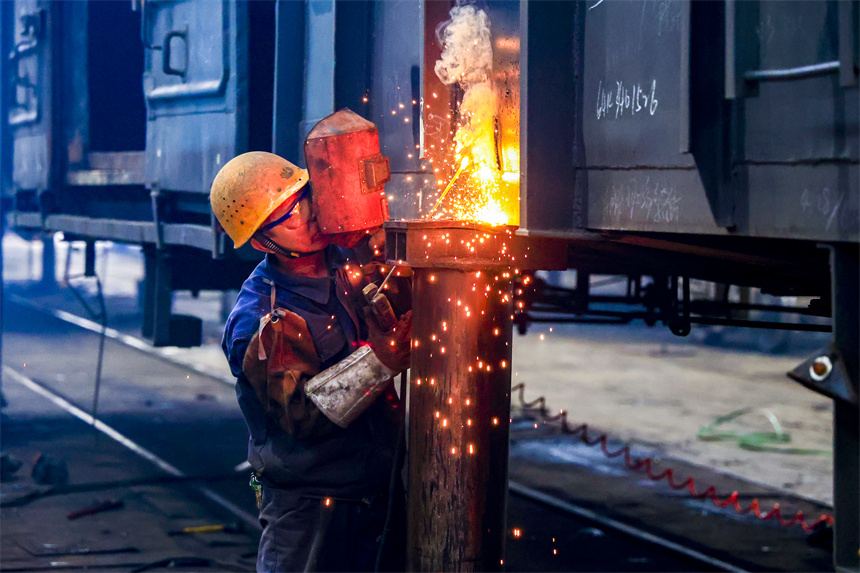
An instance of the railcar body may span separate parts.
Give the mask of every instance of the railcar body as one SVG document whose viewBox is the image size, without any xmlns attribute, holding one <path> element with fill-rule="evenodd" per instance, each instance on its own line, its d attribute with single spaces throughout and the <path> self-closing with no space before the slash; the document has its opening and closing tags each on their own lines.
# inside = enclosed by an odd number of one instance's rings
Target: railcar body
<svg viewBox="0 0 860 573">
<path fill-rule="evenodd" d="M 582 277 L 566 311 L 574 317 L 590 317 L 588 274 L 619 274 L 631 276 L 630 300 L 647 306 L 646 320 L 662 321 L 682 335 L 696 322 L 720 323 L 706 303 L 689 300 L 688 280 L 700 279 L 816 298 L 810 313 L 833 317 L 833 343 L 795 372 L 797 380 L 836 399 L 837 566 L 857 568 L 858 242 L 860 238 L 860 146 L 858 136 L 858 2 L 595 0 L 576 2 L 511 2 L 490 0 L 480 4 L 490 17 L 494 55 L 490 80 L 497 97 L 497 147 L 513 150 L 497 166 L 517 175 L 511 210 L 518 236 L 540 239 Z M 259 256 L 249 248 L 234 250 L 208 209 L 208 187 L 221 165 L 240 152 L 266 149 L 301 163 L 303 138 L 316 121 L 345 106 L 375 122 L 393 174 L 387 188 L 392 219 L 418 220 L 432 211 L 457 165 L 443 159 L 451 146 L 464 90 L 443 84 L 433 70 L 443 48 L 435 32 L 453 5 L 443 1 L 211 0 L 85 2 L 41 0 L 0 1 L 2 72 L 2 191 L 5 221 L 20 233 L 62 233 L 70 239 L 119 241 L 142 245 L 146 262 L 144 334 L 160 345 L 174 342 L 179 330 L 170 313 L 173 290 L 236 288 Z M 823 356 L 832 365 L 823 377 L 819 368 Z"/>
</svg>

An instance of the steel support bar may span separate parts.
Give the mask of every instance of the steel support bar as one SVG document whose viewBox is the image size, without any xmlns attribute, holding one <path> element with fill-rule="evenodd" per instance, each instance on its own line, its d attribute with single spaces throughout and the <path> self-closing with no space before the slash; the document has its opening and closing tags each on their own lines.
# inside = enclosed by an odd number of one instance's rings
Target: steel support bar
<svg viewBox="0 0 860 573">
<path fill-rule="evenodd" d="M 411 571 L 495 571 L 503 567 L 507 494 L 512 312 L 511 277 L 521 270 L 566 268 L 566 249 L 550 240 L 517 236 L 510 227 L 494 228 L 456 221 L 432 222 L 411 221 L 386 223 L 386 259 L 413 267 L 413 339 L 411 381 L 409 390 L 408 527 L 407 568 Z"/>
<path fill-rule="evenodd" d="M 834 403 L 834 510 L 835 518 L 834 541 L 834 568 L 844 571 L 857 571 L 860 566 L 860 425 L 858 421 L 858 403 L 835 398 Z M 836 245 L 831 247 L 832 282 L 834 313 L 833 346 L 840 359 L 837 364 L 851 389 L 851 394 L 856 398 L 858 394 L 858 373 L 860 366 L 860 307 L 858 303 L 858 278 L 860 274 L 860 258 L 857 245 Z"/>
<path fill-rule="evenodd" d="M 172 307 L 172 265 L 167 253 L 147 245 L 143 248 L 145 269 L 144 278 L 142 336 L 151 339 L 154 346 L 165 346 L 170 344 L 170 323 Z"/>
<path fill-rule="evenodd" d="M 511 323 L 510 281 L 487 269 L 419 269 L 413 274 L 413 343 L 409 425 L 409 522 L 408 569 L 412 571 L 499 571 L 504 556 L 510 403 Z"/>
<path fill-rule="evenodd" d="M 42 275 L 40 281 L 40 285 L 45 288 L 51 289 L 56 288 L 57 284 L 56 275 L 56 257 L 54 241 L 54 233 L 50 232 L 41 233 L 41 240 L 43 247 L 41 258 L 42 260 Z"/>
</svg>

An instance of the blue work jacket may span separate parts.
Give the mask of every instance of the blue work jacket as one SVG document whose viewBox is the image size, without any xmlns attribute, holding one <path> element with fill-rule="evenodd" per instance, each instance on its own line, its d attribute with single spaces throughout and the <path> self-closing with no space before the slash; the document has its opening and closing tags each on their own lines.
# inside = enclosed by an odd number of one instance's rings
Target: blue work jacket
<svg viewBox="0 0 860 573">
<path fill-rule="evenodd" d="M 397 434 L 396 419 L 393 407 L 397 402 L 392 383 L 375 403 L 346 428 L 340 428 L 324 420 L 330 427 L 320 435 L 304 438 L 287 434 L 272 417 L 267 415 L 242 369 L 245 353 L 262 317 L 271 311 L 271 281 L 276 287 L 276 306 L 294 312 L 306 322 L 320 362 L 320 372 L 337 363 L 359 347 L 360 324 L 347 297 L 341 296 L 343 288 L 335 279 L 337 269 L 348 263 L 348 251 L 331 247 L 327 250 L 330 278 L 311 278 L 280 273 L 269 262 L 270 255 L 260 263 L 244 283 L 226 323 L 222 346 L 237 382 L 236 389 L 238 401 L 250 431 L 248 460 L 258 475 L 266 485 L 292 490 L 302 495 L 351 499 L 360 499 L 379 494 L 387 490 Z"/>
</svg>

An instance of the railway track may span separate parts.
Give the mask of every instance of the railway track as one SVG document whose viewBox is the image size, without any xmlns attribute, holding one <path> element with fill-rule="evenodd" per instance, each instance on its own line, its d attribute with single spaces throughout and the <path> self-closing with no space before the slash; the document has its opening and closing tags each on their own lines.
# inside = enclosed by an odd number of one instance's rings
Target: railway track
<svg viewBox="0 0 860 573">
<path fill-rule="evenodd" d="M 250 540 L 257 525 L 244 471 L 239 475 L 233 470 L 244 458 L 246 430 L 235 402 L 231 379 L 205 368 L 189 366 L 171 354 L 118 330 L 107 329 L 99 418 L 94 424 L 86 409 L 92 398 L 95 349 L 103 328 L 98 323 L 21 295 L 6 295 L 4 314 L 4 393 L 15 384 L 74 417 L 83 429 L 85 423 L 143 460 L 141 471 L 125 480 L 160 475 L 187 481 L 215 512 L 243 524 Z M 652 526 L 640 514 L 629 520 L 615 507 L 605 512 L 591 499 L 577 504 L 563 478 L 553 484 L 533 477 L 542 464 L 533 462 L 534 445 L 548 438 L 520 432 L 513 424 L 506 569 L 529 571 L 664 571 L 820 570 L 830 565 L 827 552 L 805 548 L 799 562 L 783 559 L 783 566 L 751 559 L 750 551 L 727 552 Z M 608 505 L 616 496 L 600 474 L 577 468 L 578 480 L 592 484 Z M 702 509 L 689 507 L 686 513 L 725 528 L 725 535 L 747 536 L 744 531 L 732 533 L 724 517 L 701 517 Z M 3 424 L 28 424 L 28 417 L 6 415 Z M 4 438 L 4 450 L 27 447 L 25 443 L 9 443 Z M 554 463 L 548 475 L 558 478 L 559 464 Z M 101 481 L 89 475 L 82 482 Z M 533 453 L 523 456 L 523 444 Z M 4 563 L 1 570 L 17 570 Z M 77 463 L 86 465 L 85 455 Z M 771 535 L 774 528 L 763 527 Z"/>
</svg>

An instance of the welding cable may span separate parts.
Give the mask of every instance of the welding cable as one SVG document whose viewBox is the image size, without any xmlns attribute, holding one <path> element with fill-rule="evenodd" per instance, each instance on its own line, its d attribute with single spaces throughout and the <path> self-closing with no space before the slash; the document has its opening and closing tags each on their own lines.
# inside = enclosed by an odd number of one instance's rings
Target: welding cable
<svg viewBox="0 0 860 573">
<path fill-rule="evenodd" d="M 655 473 L 652 467 L 652 457 L 635 458 L 631 455 L 629 445 L 625 445 L 614 451 L 609 451 L 607 434 L 603 433 L 596 438 L 590 438 L 588 425 L 584 423 L 572 428 L 567 421 L 567 412 L 562 409 L 558 415 L 549 416 L 545 404 L 544 396 L 527 403 L 524 397 L 525 385 L 521 383 L 511 387 L 512 393 L 517 390 L 521 409 L 537 412 L 544 422 L 548 424 L 559 423 L 562 433 L 570 435 L 579 435 L 582 442 L 591 447 L 599 445 L 602 452 L 608 459 L 623 456 L 625 466 L 632 471 L 642 470 L 650 480 L 657 482 L 665 478 L 670 488 L 674 490 L 687 489 L 691 497 L 698 499 L 709 499 L 717 508 L 733 507 L 740 515 L 751 513 L 763 521 L 773 519 L 780 525 L 786 527 L 798 525 L 807 533 L 811 533 L 821 524 L 833 525 L 834 521 L 832 516 L 823 514 L 810 525 L 806 521 L 804 513 L 800 510 L 790 519 L 785 518 L 778 503 L 774 504 L 772 509 L 766 513 L 762 513 L 758 498 L 754 498 L 748 506 L 744 507 L 739 503 L 739 493 L 735 491 L 725 499 L 720 499 L 715 486 L 711 485 L 699 493 L 693 477 L 688 477 L 680 482 L 676 481 L 674 470 L 668 467 L 659 473 Z"/>
<path fill-rule="evenodd" d="M 406 400 L 406 394 L 407 388 L 406 384 L 407 374 L 405 371 L 400 374 L 400 392 L 398 420 L 398 429 L 395 453 L 389 483 L 388 502 L 384 527 L 381 536 L 374 569 L 375 573 L 379 572 L 386 539 L 390 528 L 393 510 L 394 499 L 396 487 L 396 481 L 399 475 L 404 453 L 404 436 Z"/>
</svg>

